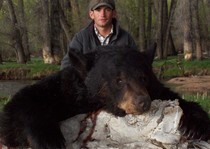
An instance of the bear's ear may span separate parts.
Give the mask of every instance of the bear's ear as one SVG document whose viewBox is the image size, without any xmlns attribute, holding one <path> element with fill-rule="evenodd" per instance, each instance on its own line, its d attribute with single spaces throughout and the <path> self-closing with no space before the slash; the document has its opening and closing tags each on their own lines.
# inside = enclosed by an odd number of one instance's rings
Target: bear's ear
<svg viewBox="0 0 210 149">
<path fill-rule="evenodd" d="M 80 75 L 85 75 L 86 73 L 86 69 L 87 61 L 84 55 L 78 50 L 70 48 L 68 52 L 69 59 L 72 66 L 82 74 Z"/>
<path fill-rule="evenodd" d="M 89 52 L 91 53 L 84 54 L 86 61 L 86 70 L 88 71 L 94 66 L 97 55 L 97 52 L 95 51 L 93 52 Z"/>
<path fill-rule="evenodd" d="M 150 46 L 145 52 L 146 56 L 147 55 L 149 63 L 152 64 L 155 56 L 157 44 L 156 42 L 151 45 Z"/>
</svg>

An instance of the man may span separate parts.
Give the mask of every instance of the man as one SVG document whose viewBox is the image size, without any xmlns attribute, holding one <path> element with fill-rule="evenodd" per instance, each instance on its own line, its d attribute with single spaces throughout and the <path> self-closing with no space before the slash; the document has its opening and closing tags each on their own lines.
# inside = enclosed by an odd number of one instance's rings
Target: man
<svg viewBox="0 0 210 149">
<path fill-rule="evenodd" d="M 92 21 L 87 27 L 83 29 L 74 36 L 70 44 L 70 48 L 76 49 L 80 51 L 84 54 L 91 52 L 99 46 L 110 45 L 114 45 L 123 46 L 123 45 L 132 47 L 136 47 L 136 45 L 131 35 L 120 27 L 116 19 L 116 15 L 115 2 L 114 0 L 91 0 L 89 4 L 89 16 L 92 20 Z M 70 65 L 71 65 L 69 59 L 68 54 L 66 54 L 63 59 L 61 63 L 61 69 L 62 69 Z"/>
</svg>

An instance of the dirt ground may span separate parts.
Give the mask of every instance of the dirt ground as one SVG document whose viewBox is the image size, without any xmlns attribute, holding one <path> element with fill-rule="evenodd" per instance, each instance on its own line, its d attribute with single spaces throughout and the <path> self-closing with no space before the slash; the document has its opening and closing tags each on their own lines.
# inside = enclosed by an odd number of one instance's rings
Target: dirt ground
<svg viewBox="0 0 210 149">
<path fill-rule="evenodd" d="M 171 79 L 168 81 L 166 82 L 168 83 L 176 86 L 175 89 L 179 91 L 190 92 L 210 92 L 210 76 L 194 76 L 190 77 L 179 77 Z"/>
</svg>

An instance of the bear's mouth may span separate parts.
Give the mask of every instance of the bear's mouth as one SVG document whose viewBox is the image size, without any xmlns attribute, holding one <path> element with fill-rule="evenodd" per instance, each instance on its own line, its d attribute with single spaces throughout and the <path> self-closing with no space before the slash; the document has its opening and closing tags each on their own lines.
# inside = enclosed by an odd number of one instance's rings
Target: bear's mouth
<svg viewBox="0 0 210 149">
<path fill-rule="evenodd" d="M 118 104 L 118 108 L 119 108 L 125 111 L 126 114 L 130 114 L 139 115 L 144 113 L 150 109 L 151 104 L 150 100 L 151 101 L 149 97 L 148 100 L 149 101 L 133 101 L 133 99 L 124 100 Z"/>
<path fill-rule="evenodd" d="M 138 111 L 131 109 L 126 109 L 125 112 L 126 114 L 139 115 L 143 114 L 143 113 L 147 111 Z"/>
</svg>

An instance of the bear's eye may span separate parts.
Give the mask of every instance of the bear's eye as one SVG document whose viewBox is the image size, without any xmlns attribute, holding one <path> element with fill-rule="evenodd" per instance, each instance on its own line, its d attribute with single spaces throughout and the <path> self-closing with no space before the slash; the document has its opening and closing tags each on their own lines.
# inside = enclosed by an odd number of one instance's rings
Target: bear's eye
<svg viewBox="0 0 210 149">
<path fill-rule="evenodd" d="M 146 83 L 147 82 L 147 78 L 145 77 L 140 77 L 140 81 L 143 83 Z"/>
<path fill-rule="evenodd" d="M 116 85 L 119 87 L 123 86 L 123 85 L 125 81 L 122 79 L 121 78 L 117 78 L 116 81 Z"/>
</svg>

